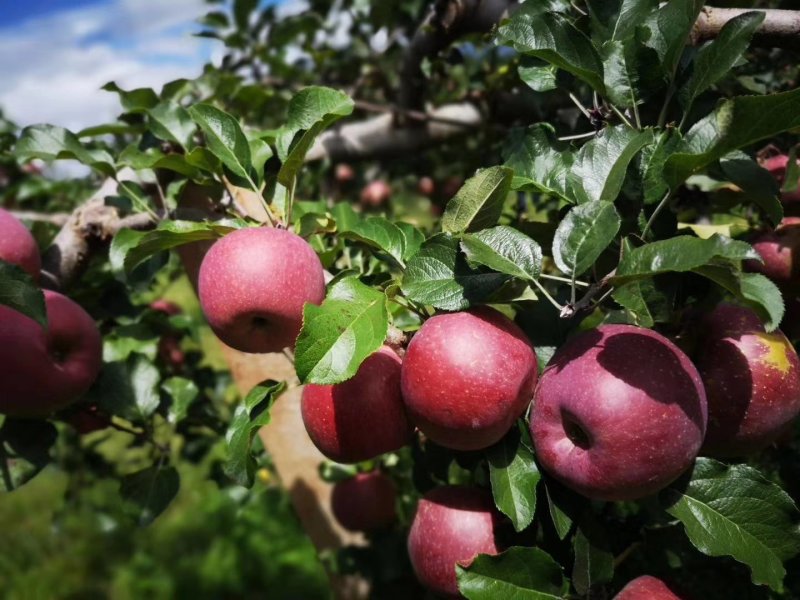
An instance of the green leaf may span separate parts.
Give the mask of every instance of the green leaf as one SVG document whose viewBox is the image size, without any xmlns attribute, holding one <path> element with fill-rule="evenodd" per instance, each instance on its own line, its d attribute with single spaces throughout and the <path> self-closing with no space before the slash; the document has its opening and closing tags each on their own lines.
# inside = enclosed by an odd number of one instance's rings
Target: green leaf
<svg viewBox="0 0 800 600">
<path fill-rule="evenodd" d="M 165 392 L 170 396 L 171 400 L 168 415 L 168 421 L 174 425 L 184 419 L 188 413 L 189 406 L 199 397 L 199 390 L 196 384 L 191 380 L 181 377 L 171 377 L 163 382 L 161 388 Z"/>
<path fill-rule="evenodd" d="M 87 394 L 88 401 L 94 403 L 107 412 L 137 423 L 143 422 L 155 412 L 160 402 L 158 387 L 160 376 L 158 369 L 146 358 L 138 355 L 126 361 L 114 362 L 104 364 L 98 379 Z"/>
<path fill-rule="evenodd" d="M 146 526 L 153 522 L 169 505 L 178 493 L 180 486 L 180 477 L 176 469 L 170 466 L 164 467 L 159 464 L 125 476 L 120 481 L 120 494 L 123 499 L 132 504 L 135 509 L 135 515 L 140 526 Z"/>
<path fill-rule="evenodd" d="M 670 190 L 663 173 L 665 161 L 683 144 L 681 136 L 676 130 L 666 130 L 656 134 L 654 141 L 644 147 L 640 156 L 639 169 L 644 204 L 648 205 L 660 202 Z"/>
<path fill-rule="evenodd" d="M 727 465 L 705 458 L 698 458 L 689 479 L 683 478 L 663 491 L 660 496 L 663 505 L 668 513 L 681 521 L 690 540 L 701 552 L 711 556 L 730 556 L 750 567 L 753 583 L 767 585 L 778 592 L 782 591 L 785 574 L 783 562 L 800 552 L 800 515 L 793 501 L 780 487 L 764 478 L 757 470 L 743 464 Z"/>
<path fill-rule="evenodd" d="M 112 156 L 104 150 L 86 148 L 73 133 L 63 128 L 51 125 L 36 125 L 27 127 L 23 130 L 14 150 L 15 156 L 21 161 L 25 161 L 35 158 L 50 162 L 58 159 L 71 159 L 76 160 L 92 168 L 109 177 L 114 177 L 116 173 Z"/>
<path fill-rule="evenodd" d="M 628 165 L 633 158 L 644 146 L 652 141 L 653 135 L 651 130 L 635 131 L 623 125 L 604 129 L 601 136 L 597 136 L 589 142 L 583 145 L 575 158 L 575 162 L 568 178 L 579 203 L 594 201 L 602 201 L 613 202 L 617 197 L 622 187 Z"/>
<path fill-rule="evenodd" d="M 351 378 L 365 359 L 380 348 L 386 338 L 389 316 L 385 294 L 367 286 L 354 277 L 348 277 L 335 282 L 329 287 L 326 298 L 321 306 L 306 304 L 304 310 L 303 326 L 298 338 L 295 351 L 295 368 L 302 383 L 335 384 Z"/>
<path fill-rule="evenodd" d="M 252 159 L 253 169 L 256 176 L 256 181 L 259 186 L 264 183 L 265 178 L 264 169 L 265 164 L 273 155 L 273 151 L 268 142 L 262 139 L 254 139 L 249 141 L 250 150 Z"/>
<path fill-rule="evenodd" d="M 405 267 L 404 258 L 406 254 L 405 244 L 406 238 L 402 230 L 392 222 L 382 217 L 371 217 L 356 222 L 348 229 L 340 230 L 341 235 L 346 238 L 360 241 L 380 250 L 392 257 L 400 266 Z"/>
<path fill-rule="evenodd" d="M 612 294 L 612 298 L 619 304 L 633 315 L 640 327 L 651 328 L 655 322 L 645 297 L 645 293 L 644 289 L 650 280 L 636 280 L 615 288 Z"/>
<path fill-rule="evenodd" d="M 132 354 L 141 354 L 152 361 L 156 358 L 159 338 L 156 333 L 146 326 L 140 323 L 118 326 L 111 332 L 103 337 L 103 362 L 125 361 Z"/>
<path fill-rule="evenodd" d="M 637 95 L 638 75 L 636 71 L 636 58 L 634 54 L 635 46 L 633 40 L 625 42 L 619 41 L 606 41 L 599 50 L 603 62 L 604 82 L 608 99 L 619 108 L 626 108 L 634 106 L 637 102 Z"/>
<path fill-rule="evenodd" d="M 237 28 L 241 31 L 247 30 L 249 18 L 252 12 L 255 10 L 258 5 L 258 0 L 234 0 L 233 7 L 233 12 L 235 21 Z"/>
<path fill-rule="evenodd" d="M 401 231 L 404 237 L 404 252 L 403 259 L 406 260 L 417 253 L 422 245 L 425 241 L 425 235 L 416 227 L 410 223 L 402 222 L 395 222 L 395 224 Z"/>
<path fill-rule="evenodd" d="M 533 547 L 513 547 L 496 556 L 478 555 L 469 567 L 456 566 L 457 578 L 460 592 L 469 600 L 494 600 L 501 598 L 520 600 L 561 600 L 568 589 L 568 582 L 564 577 L 560 566 L 543 550 Z"/>
<path fill-rule="evenodd" d="M 557 88 L 557 67 L 547 64 L 526 65 L 525 62 L 526 57 L 522 57 L 522 61 L 517 70 L 521 80 L 533 90 L 539 92 L 544 92 L 553 90 Z"/>
<path fill-rule="evenodd" d="M 441 234 L 431 238 L 423 244 L 418 253 L 409 260 L 402 284 L 403 293 L 411 300 L 445 310 L 461 310 L 485 299 L 492 293 L 498 290 L 507 279 L 505 275 L 470 268 L 464 258 L 458 253 L 459 241 L 447 234 Z"/>
<path fill-rule="evenodd" d="M 0 305 L 7 306 L 33 319 L 43 326 L 47 327 L 47 316 L 44 295 L 41 290 L 28 273 L 16 265 L 0 260 Z"/>
<path fill-rule="evenodd" d="M 709 264 L 718 259 L 726 259 L 730 261 L 738 261 L 748 259 L 760 260 L 760 256 L 746 243 L 715 234 L 711 238 L 704 239 L 683 235 L 647 244 L 625 253 L 617 268 L 613 283 L 615 285 L 661 273 L 690 271 Z"/>
<path fill-rule="evenodd" d="M 166 101 L 159 104 L 147 111 L 150 128 L 153 134 L 161 139 L 174 142 L 190 151 L 193 146 L 192 139 L 196 126 L 187 110 L 175 102 Z"/>
<path fill-rule="evenodd" d="M 228 446 L 228 458 L 224 466 L 224 472 L 241 486 L 249 487 L 253 485 L 257 462 L 252 453 L 252 443 L 259 429 L 270 422 L 270 411 L 276 400 L 286 390 L 286 383 L 272 380 L 267 380 L 253 387 L 236 410 L 226 435 Z"/>
<path fill-rule="evenodd" d="M 513 170 L 512 189 L 519 189 L 525 186 L 532 186 L 539 191 L 555 196 L 571 203 L 576 202 L 568 190 L 568 175 L 573 165 L 574 158 L 567 146 L 553 139 L 553 128 L 546 124 L 542 123 L 524 129 L 516 128 L 512 130 L 502 150 L 502 154 L 506 166 Z"/>
<path fill-rule="evenodd" d="M 501 214 L 504 202 L 510 190 L 513 173 L 511 169 L 504 167 L 497 166 L 485 169 L 466 181 L 464 185 L 448 203 L 442 218 L 442 225 L 443 231 L 451 233 L 459 233 L 465 231 L 476 231 L 496 224 Z"/>
<path fill-rule="evenodd" d="M 763 210 L 774 226 L 778 225 L 783 218 L 783 207 L 780 201 L 780 189 L 776 180 L 769 172 L 744 153 L 734 152 L 720 159 L 720 167 L 724 175 L 733 183 L 742 189 L 748 200 L 752 200 Z"/>
<path fill-rule="evenodd" d="M 570 73 L 587 83 L 598 93 L 604 94 L 603 73 L 603 65 L 591 41 L 564 16 L 557 13 L 541 13 L 541 9 L 536 2 L 527 2 L 512 14 L 511 18 L 499 27 L 497 37 L 498 43 L 508 45 L 522 54 L 534 56 Z"/>
<path fill-rule="evenodd" d="M 687 133 L 680 151 L 673 154 L 665 161 L 664 175 L 671 188 L 675 189 L 690 176 L 734 150 L 742 148 L 800 126 L 800 88 L 786 92 L 761 96 L 740 96 L 720 102 L 715 111 L 695 124 Z"/>
<path fill-rule="evenodd" d="M 533 451 L 522 438 L 518 429 L 513 429 L 497 444 L 487 451 L 493 497 L 497 508 L 510 519 L 516 531 L 522 531 L 531 524 L 535 515 L 537 490 L 541 475 L 536 464 Z"/>
<path fill-rule="evenodd" d="M 767 331 L 771 332 L 778 327 L 784 316 L 784 303 L 780 290 L 773 282 L 763 275 L 758 273 L 743 273 L 729 267 L 708 265 L 692 269 L 697 273 L 713 281 L 734 295 L 758 313 L 765 325 Z"/>
<path fill-rule="evenodd" d="M 619 12 L 614 27 L 612 34 L 612 40 L 617 41 L 624 40 L 632 36 L 636 28 L 643 23 L 645 19 L 654 9 L 658 7 L 658 0 L 622 0 Z"/>
<path fill-rule="evenodd" d="M 726 22 L 715 39 L 701 48 L 697 53 L 692 64 L 693 69 L 688 79 L 679 91 L 678 97 L 685 110 L 689 108 L 698 95 L 729 74 L 731 70 L 745 52 L 754 33 L 765 17 L 765 12 L 754 11 L 739 15 Z"/>
<path fill-rule="evenodd" d="M 561 507 L 556 495 L 553 492 L 550 485 L 545 485 L 550 516 L 559 539 L 564 540 L 571 530 L 573 524 L 573 520 L 566 510 Z"/>
<path fill-rule="evenodd" d="M 647 18 L 644 25 L 650 31 L 650 36 L 644 44 L 656 51 L 659 57 L 666 79 L 671 80 L 675 74 L 683 51 L 703 4 L 703 0 L 671 0 L 663 5 L 660 9 Z"/>
<path fill-rule="evenodd" d="M 58 435 L 57 431 L 53 424 L 43 420 L 37 420 L 5 418 L 0 427 L 0 491 L 10 492 L 31 480 L 35 476 L 51 462 L 50 451 L 57 441 Z"/>
<path fill-rule="evenodd" d="M 178 154 L 165 154 L 158 148 L 153 147 L 145 150 L 140 150 L 137 144 L 131 144 L 122 151 L 118 157 L 118 165 L 123 166 L 129 166 L 135 170 L 154 169 L 165 169 L 177 172 L 189 178 L 198 178 L 199 176 L 196 166 L 189 163 L 187 159 L 188 155 Z"/>
<path fill-rule="evenodd" d="M 252 160 L 249 143 L 243 132 L 237 119 L 225 112 L 209 104 L 202 103 L 191 106 L 188 110 L 191 117 L 203 131 L 208 149 L 214 155 L 235 175 L 252 182 Z"/>
<path fill-rule="evenodd" d="M 574 561 L 572 573 L 572 582 L 578 594 L 582 596 L 587 595 L 592 588 L 598 584 L 607 583 L 612 580 L 614 571 L 614 555 L 609 549 L 603 532 L 596 526 L 588 528 L 582 526 L 577 529 L 573 542 Z"/>
<path fill-rule="evenodd" d="M 352 114 L 354 102 L 347 94 L 330 88 L 315 86 L 311 86 L 300 91 L 292 98 L 289 104 L 287 124 L 276 141 L 279 157 L 284 162 L 278 174 L 278 182 L 288 188 L 293 187 L 295 178 L 303 163 L 306 154 L 319 134 L 342 117 Z M 296 134 L 303 132 L 299 139 L 295 140 Z"/>
<path fill-rule="evenodd" d="M 552 247 L 554 260 L 558 268 L 564 273 L 574 278 L 580 275 L 591 267 L 597 259 L 613 240 L 618 232 L 621 224 L 620 218 L 613 204 L 609 202 L 595 201 L 575 207 L 569 211 L 557 228 Z"/>
<path fill-rule="evenodd" d="M 529 280 L 537 280 L 541 272 L 542 262 L 542 251 L 539 245 L 529 237 L 514 228 L 506 226 L 499 226 L 472 234 L 466 234 L 461 240 L 461 248 L 469 261 L 476 264 L 483 265 L 493 270 L 522 279 Z"/>
<path fill-rule="evenodd" d="M 118 94 L 123 110 L 129 113 L 140 113 L 156 106 L 159 102 L 158 97 L 154 90 L 149 88 L 139 88 L 128 91 L 122 89 L 113 81 L 104 85 L 101 89 Z"/>
</svg>

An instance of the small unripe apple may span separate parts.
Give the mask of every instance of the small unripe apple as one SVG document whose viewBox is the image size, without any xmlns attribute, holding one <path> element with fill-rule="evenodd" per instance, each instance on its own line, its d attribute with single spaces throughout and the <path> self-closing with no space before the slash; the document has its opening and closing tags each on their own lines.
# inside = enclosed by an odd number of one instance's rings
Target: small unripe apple
<svg viewBox="0 0 800 600">
<path fill-rule="evenodd" d="M 502 516 L 495 509 L 491 493 L 482 489 L 460 486 L 445 486 L 430 491 L 420 500 L 408 537 L 408 552 L 415 575 L 422 585 L 437 594 L 450 598 L 459 598 L 456 571 L 456 563 L 467 568 L 478 554 L 496 555 L 502 550 L 495 538 L 496 530 Z"/>
<path fill-rule="evenodd" d="M 404 357 L 401 380 L 403 397 L 411 421 L 429 438 L 440 445 L 457 450 L 476 450 L 488 447 L 500 440 L 530 403 L 537 378 L 537 362 L 533 347 L 522 331 L 511 320 L 492 308 L 479 307 L 462 312 L 437 315 L 427 320 L 413 338 Z"/>
<path fill-rule="evenodd" d="M 424 176 L 419 179 L 418 185 L 418 193 L 423 196 L 429 197 L 429 198 L 433 196 L 436 190 L 435 182 L 432 177 L 428 176 Z"/>
<path fill-rule="evenodd" d="M 643 575 L 631 581 L 615 596 L 613 600 L 681 600 L 661 579 L 647 575 Z"/>
<path fill-rule="evenodd" d="M 306 303 L 320 304 L 324 298 L 325 288 L 323 268 L 318 257 L 306 241 L 292 232 L 278 228 L 258 227 L 237 230 L 216 242 L 203 259 L 198 278 L 198 290 L 201 307 L 212 329 L 223 342 L 236 349 L 245 352 L 277 352 L 287 347 L 293 347 L 302 325 L 303 308 Z"/>
<path fill-rule="evenodd" d="M 333 385 L 321 385 L 309 384 L 304 387 L 301 402 L 301 411 L 304 424 L 313 443 L 328 458 L 340 463 L 353 463 L 371 459 L 387 452 L 395 451 L 409 443 L 413 430 L 406 415 L 400 389 L 401 359 L 390 347 L 384 346 L 364 360 L 354 377 L 341 383 Z"/>
<path fill-rule="evenodd" d="M 789 162 L 789 156 L 785 154 L 780 154 L 766 159 L 762 162 L 761 166 L 769 171 L 781 187 L 784 184 Z M 781 201 L 785 204 L 792 203 L 800 201 L 800 186 L 792 192 L 781 192 Z"/>
<path fill-rule="evenodd" d="M 707 422 L 707 403 L 700 376 L 688 357 L 668 339 L 653 331 L 628 325 L 606 325 L 577 335 L 558 350 L 543 373 L 534 398 L 530 428 L 539 461 L 547 472 L 568 487 L 589 498 L 604 500 L 633 500 L 655 493 L 673 481 L 693 463 L 702 444 Z"/>
<path fill-rule="evenodd" d="M 351 478 L 336 483 L 333 489 L 331 500 L 332 511 L 338 522 L 347 530 L 354 531 L 369 532 L 385 528 L 393 524 L 396 519 L 395 499 L 396 495 L 396 488 L 391 478 L 378 471 L 368 473 L 361 473 Z"/>
<path fill-rule="evenodd" d="M 758 272 L 767 276 L 782 288 L 796 288 L 800 282 L 800 218 L 794 217 L 785 217 L 775 231 L 763 233 L 755 237 L 751 243 L 753 247 L 763 259 L 763 264 L 756 261 L 746 261 L 745 265 L 748 270 Z"/>
<path fill-rule="evenodd" d="M 43 417 L 76 401 L 88 390 L 98 375 L 102 362 L 102 344 L 100 334 L 93 319 L 77 304 L 68 298 L 53 291 L 44 290 L 48 324 L 46 331 L 34 320 L 5 306 L 0 306 L 0 413 L 15 417 Z"/>
<path fill-rule="evenodd" d="M 0 260 L 16 265 L 26 271 L 35 281 L 39 280 L 41 268 L 41 260 L 39 250 L 35 240 L 28 229 L 8 211 L 0 208 Z"/>
<path fill-rule="evenodd" d="M 360 197 L 360 201 L 361 205 L 367 208 L 376 208 L 382 206 L 388 202 L 392 194 L 391 188 L 387 182 L 383 180 L 374 180 L 366 185 L 362 190 Z"/>
<path fill-rule="evenodd" d="M 800 362 L 794 348 L 779 330 L 768 334 L 757 315 L 749 309 L 729 304 L 720 304 L 702 322 L 703 339 L 696 352 L 696 363 L 707 389 L 709 414 L 708 429 L 702 451 L 705 455 L 723 457 L 744 456 L 765 448 L 780 436 L 800 412 Z"/>
</svg>

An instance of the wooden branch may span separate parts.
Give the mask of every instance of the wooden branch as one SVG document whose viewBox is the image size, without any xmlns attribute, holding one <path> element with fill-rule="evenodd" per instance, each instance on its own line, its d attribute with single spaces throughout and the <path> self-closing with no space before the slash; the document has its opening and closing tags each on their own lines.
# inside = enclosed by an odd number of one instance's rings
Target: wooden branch
<svg viewBox="0 0 800 600">
<path fill-rule="evenodd" d="M 41 222 L 50 223 L 59 226 L 63 226 L 68 220 L 71 214 L 67 213 L 43 213 L 32 211 L 27 211 L 11 210 L 10 213 L 15 217 L 20 220 L 35 222 Z"/>
<path fill-rule="evenodd" d="M 691 43 L 695 45 L 716 37 L 724 25 L 732 19 L 744 13 L 756 10 L 765 14 L 765 18 L 753 37 L 753 44 L 760 46 L 800 49 L 800 11 L 779 9 L 748 9 L 720 8 L 707 6 L 702 9 L 691 35 Z"/>
</svg>

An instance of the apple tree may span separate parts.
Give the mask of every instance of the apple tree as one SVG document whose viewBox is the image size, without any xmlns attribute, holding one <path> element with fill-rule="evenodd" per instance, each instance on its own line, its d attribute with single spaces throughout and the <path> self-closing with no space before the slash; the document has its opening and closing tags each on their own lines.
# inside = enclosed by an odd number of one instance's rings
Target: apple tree
<svg viewBox="0 0 800 600">
<path fill-rule="evenodd" d="M 74 132 L 49 124 L 19 128 L 3 121 L 0 232 L 0 465 L 3 489 L 11 493 L 51 462 L 70 474 L 74 498 L 91 480 L 114 479 L 130 516 L 146 526 L 167 508 L 179 489 L 182 461 L 203 462 L 219 486 L 252 486 L 263 467 L 301 461 L 300 445 L 310 439 L 316 454 L 300 480 L 312 490 L 324 479 L 340 527 L 366 534 L 360 542 L 322 554 L 333 577 L 360 574 L 376 597 L 557 598 L 790 598 L 800 596 L 800 449 L 796 418 L 800 412 L 800 291 L 797 133 L 800 129 L 799 13 L 759 1 L 750 9 L 713 8 L 692 0 L 375 2 L 310 0 L 293 11 L 248 0 L 215 1 L 199 35 L 217 40 L 225 55 L 198 78 L 172 81 L 159 90 L 104 87 L 121 101 L 119 120 Z M 80 181 L 48 181 L 40 165 L 63 159 L 77 160 L 92 171 Z M 283 431 L 288 443 L 269 445 Z"/>
</svg>

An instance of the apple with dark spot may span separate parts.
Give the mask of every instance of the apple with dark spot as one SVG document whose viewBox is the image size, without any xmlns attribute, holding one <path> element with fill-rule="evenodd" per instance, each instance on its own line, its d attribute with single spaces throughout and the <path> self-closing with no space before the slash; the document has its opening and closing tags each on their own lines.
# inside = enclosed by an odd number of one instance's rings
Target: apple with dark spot
<svg viewBox="0 0 800 600">
<path fill-rule="evenodd" d="M 29 230 L 15 217 L 9 212 L 0 207 L 0 260 L 19 266 L 38 282 L 41 269 L 41 260 L 39 250 L 35 240 Z"/>
<path fill-rule="evenodd" d="M 613 600 L 682 600 L 680 596 L 676 595 L 662 580 L 652 576 L 645 575 L 637 578 L 631 581 L 615 596 Z"/>
<path fill-rule="evenodd" d="M 700 376 L 688 357 L 675 345 L 657 332 L 629 325 L 605 325 L 576 335 L 557 351 L 543 373 L 534 398 L 530 427 L 538 460 L 547 472 L 568 487 L 589 498 L 603 500 L 634 500 L 655 493 L 673 481 L 693 463 L 701 446 L 706 429 L 707 402 Z"/>
<path fill-rule="evenodd" d="M 336 483 L 331 496 L 331 505 L 333 513 L 338 522 L 347 530 L 357 532 L 371 532 L 389 527 L 395 522 L 397 517 L 395 508 L 396 488 L 390 477 L 378 471 L 367 473 L 360 473 L 353 477 Z"/>
<path fill-rule="evenodd" d="M 304 387 L 301 400 L 301 413 L 306 430 L 313 443 L 328 458 L 340 463 L 354 463 L 368 460 L 385 453 L 397 450 L 410 442 L 413 431 L 405 412 L 400 387 L 401 358 L 389 347 L 384 345 L 380 350 L 366 358 L 353 378 L 334 385 L 321 385 L 309 384 Z"/>
<path fill-rule="evenodd" d="M 410 530 L 407 544 L 409 557 L 415 574 L 421 584 L 436 594 L 450 598 L 460 598 L 457 582 L 456 565 L 468 567 L 478 554 L 497 555 L 501 550 L 496 538 L 496 532 L 502 516 L 495 508 L 491 493 L 482 489 L 463 486 L 443 486 L 428 492 L 419 502 Z"/>
<path fill-rule="evenodd" d="M 36 321 L 8 307 L 0 306 L 0 413 L 10 416 L 23 418 L 44 417 L 73 403 L 87 391 L 98 375 L 102 362 L 102 341 L 94 320 L 75 302 L 56 292 L 44 290 L 48 324 L 47 329 L 42 328 Z"/>
<path fill-rule="evenodd" d="M 411 421 L 429 438 L 438 444 L 455 450 L 476 450 L 488 447 L 499 441 L 530 404 L 538 375 L 536 355 L 530 342 L 520 328 L 500 312 L 488 307 L 478 307 L 466 311 L 437 315 L 427 320 L 411 340 L 403 360 L 401 381 L 403 397 Z"/>
<path fill-rule="evenodd" d="M 702 340 L 696 351 L 695 360 L 707 390 L 709 416 L 707 433 L 702 453 L 709 456 L 722 457 L 746 456 L 767 447 L 787 429 L 800 412 L 800 362 L 797 354 L 787 338 L 778 330 L 768 334 L 757 315 L 749 309 L 731 304 L 721 304 L 702 320 Z"/>
<path fill-rule="evenodd" d="M 321 304 L 325 294 L 324 272 L 320 260 L 306 241 L 292 232 L 282 229 L 267 227 L 238 229 L 214 243 L 202 261 L 198 279 L 198 293 L 202 309 L 213 331 L 224 343 L 240 351 L 252 353 L 278 352 L 287 347 L 293 348 L 302 325 L 303 308 L 306 303 Z"/>
</svg>

